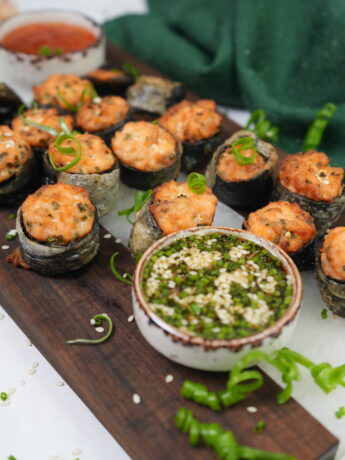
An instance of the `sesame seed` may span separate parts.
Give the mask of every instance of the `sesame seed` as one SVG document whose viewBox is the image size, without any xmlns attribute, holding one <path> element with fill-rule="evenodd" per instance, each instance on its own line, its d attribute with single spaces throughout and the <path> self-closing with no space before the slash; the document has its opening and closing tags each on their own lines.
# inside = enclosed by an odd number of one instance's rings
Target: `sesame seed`
<svg viewBox="0 0 345 460">
<path fill-rule="evenodd" d="M 166 383 L 170 383 L 173 382 L 174 378 L 173 375 L 169 374 L 165 376 L 165 381 Z"/>
<path fill-rule="evenodd" d="M 0 313 L 0 321 L 4 319 L 5 315 L 2 313 Z"/>
<path fill-rule="evenodd" d="M 31 367 L 35 369 L 38 368 L 39 364 L 36 360 L 35 362 L 33 362 Z"/>
<path fill-rule="evenodd" d="M 34 375 L 37 371 L 37 369 L 33 368 L 31 368 L 27 373 L 30 375 Z"/>
<path fill-rule="evenodd" d="M 133 394 L 132 399 L 133 403 L 136 404 L 140 404 L 141 402 L 141 397 L 137 394 Z"/>
<path fill-rule="evenodd" d="M 10 401 L 8 400 L 4 401 L 1 403 L 1 407 L 2 405 L 4 407 L 9 405 L 10 403 Z"/>
<path fill-rule="evenodd" d="M 104 236 L 105 239 L 110 239 L 112 235 L 110 233 L 106 233 Z"/>
<path fill-rule="evenodd" d="M 249 406 L 246 408 L 247 412 L 251 413 L 255 413 L 259 410 L 254 406 Z"/>
<path fill-rule="evenodd" d="M 16 229 L 12 229 L 8 232 L 7 233 L 8 235 L 15 236 L 17 235 L 17 231 Z"/>
<path fill-rule="evenodd" d="M 79 455 L 83 452 L 79 449 L 74 449 L 71 453 L 71 455 Z"/>
<path fill-rule="evenodd" d="M 95 330 L 100 333 L 103 333 L 104 332 L 104 328 L 101 326 L 97 327 L 96 326 Z"/>
<path fill-rule="evenodd" d="M 9 388 L 7 392 L 8 396 L 10 396 L 14 394 L 16 390 L 16 389 L 12 387 L 10 388 Z"/>
<path fill-rule="evenodd" d="M 64 386 L 64 382 L 62 381 L 58 381 L 54 383 L 56 384 L 56 385 L 60 387 Z"/>
<path fill-rule="evenodd" d="M 2 250 L 6 250 L 10 248 L 9 247 L 8 245 L 2 245 L 1 248 Z"/>
<path fill-rule="evenodd" d="M 119 244 L 120 243 L 122 242 L 120 238 L 116 238 L 115 241 L 115 242 Z"/>
<path fill-rule="evenodd" d="M 134 319 L 134 315 L 130 315 L 128 318 L 128 322 L 130 323 L 134 321 L 135 317 Z"/>
<path fill-rule="evenodd" d="M 32 342 L 28 339 L 27 338 L 26 345 L 28 346 L 32 346 Z"/>
<path fill-rule="evenodd" d="M 90 325 L 94 326 L 96 324 L 96 320 L 92 319 L 90 321 Z"/>
</svg>

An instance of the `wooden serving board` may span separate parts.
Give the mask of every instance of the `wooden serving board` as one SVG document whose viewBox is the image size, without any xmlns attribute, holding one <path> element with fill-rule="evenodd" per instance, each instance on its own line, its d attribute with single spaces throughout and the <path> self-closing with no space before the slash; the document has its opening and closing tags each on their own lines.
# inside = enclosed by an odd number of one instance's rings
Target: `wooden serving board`
<svg viewBox="0 0 345 460">
<path fill-rule="evenodd" d="M 94 260 L 86 267 L 74 273 L 54 278 L 46 277 L 29 270 L 15 268 L 6 262 L 7 251 L 1 251 L 0 266 L 1 287 L 0 292 L 0 302 L 19 326 L 134 460 L 157 460 L 216 459 L 215 453 L 207 448 L 192 448 L 188 443 L 188 437 L 176 430 L 172 418 L 180 406 L 187 406 L 204 422 L 220 422 L 224 428 L 233 430 L 240 443 L 267 450 L 286 452 L 294 455 L 300 460 L 321 460 L 333 458 L 339 441 L 293 399 L 285 405 L 279 407 L 274 400 L 279 388 L 268 376 L 264 386 L 241 403 L 218 414 L 196 404 L 185 401 L 179 394 L 183 380 L 190 379 L 203 383 L 215 390 L 224 387 L 227 375 L 192 370 L 176 364 L 163 357 L 148 345 L 137 329 L 135 322 L 129 323 L 127 319 L 132 313 L 130 288 L 117 281 L 110 272 L 108 264 L 111 253 L 119 251 L 118 264 L 119 271 L 133 271 L 134 261 L 129 252 L 124 246 L 115 243 L 114 238 L 104 240 L 102 228 L 100 251 Z M 70 346 L 65 344 L 66 340 L 81 337 L 92 337 L 94 333 L 88 321 L 96 314 L 107 312 L 113 320 L 115 327 L 114 334 L 107 342 L 99 346 L 85 345 Z M 123 61 L 131 61 L 142 73 L 153 74 L 159 73 L 117 48 L 109 46 L 108 52 L 110 64 L 117 66 Z M 0 210 L 0 235 L 5 235 L 14 223 L 6 218 L 12 210 Z M 259 419 L 266 421 L 266 429 L 260 436 L 253 434 L 253 428 Z M 226 137 L 239 128 L 235 123 L 225 119 L 224 130 Z M 141 396 L 141 405 L 132 404 L 132 396 L 135 392 Z M 247 405 L 258 407 L 258 413 L 250 414 L 246 410 Z M 169 384 L 165 383 L 166 374 L 172 374 L 175 380 Z M 15 247 L 18 242 L 8 242 L 3 238 L 2 243 Z"/>
</svg>

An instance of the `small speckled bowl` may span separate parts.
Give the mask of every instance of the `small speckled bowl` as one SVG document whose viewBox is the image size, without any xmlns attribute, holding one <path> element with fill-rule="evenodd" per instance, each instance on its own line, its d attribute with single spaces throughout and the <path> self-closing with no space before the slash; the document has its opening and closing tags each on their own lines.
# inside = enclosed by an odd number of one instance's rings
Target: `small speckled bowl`
<svg viewBox="0 0 345 460">
<path fill-rule="evenodd" d="M 81 76 L 100 66 L 104 63 L 105 55 L 105 39 L 101 26 L 93 20 L 82 14 L 77 12 L 65 10 L 52 10 L 35 10 L 22 12 L 12 16 L 0 24 L 0 68 L 6 69 L 8 79 L 26 87 L 40 83 L 50 75 L 55 73 L 64 74 L 75 74 Z M 23 53 L 19 53 L 8 50 L 1 45 L 3 37 L 16 28 L 34 23 L 42 23 L 49 22 L 64 23 L 76 25 L 86 28 L 95 34 L 97 40 L 91 45 L 81 50 L 55 56 L 45 57 Z"/>
<path fill-rule="evenodd" d="M 302 281 L 298 270 L 291 258 L 282 250 L 272 243 L 244 230 L 222 227 L 199 227 L 177 232 L 161 239 L 152 245 L 142 256 L 135 270 L 132 294 L 133 306 L 136 322 L 142 334 L 152 347 L 169 359 L 189 367 L 210 371 L 228 371 L 241 356 L 253 348 L 269 352 L 285 346 L 293 331 L 297 321 L 302 298 Z M 293 287 L 293 295 L 291 303 L 283 316 L 265 330 L 257 334 L 241 338 L 228 340 L 220 339 L 205 339 L 183 332 L 168 324 L 150 309 L 144 298 L 142 287 L 142 276 L 143 270 L 150 257 L 157 251 L 176 240 L 196 233 L 202 235 L 213 233 L 221 233 L 238 236 L 240 238 L 254 242 L 267 250 L 280 260 L 287 273 L 291 276 Z"/>
</svg>

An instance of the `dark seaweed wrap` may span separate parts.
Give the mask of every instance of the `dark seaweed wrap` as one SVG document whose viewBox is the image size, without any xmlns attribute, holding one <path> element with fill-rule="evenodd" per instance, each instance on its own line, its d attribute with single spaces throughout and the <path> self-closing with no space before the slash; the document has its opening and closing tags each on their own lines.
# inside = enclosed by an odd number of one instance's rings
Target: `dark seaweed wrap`
<svg viewBox="0 0 345 460">
<path fill-rule="evenodd" d="M 102 97 L 102 96 L 113 95 L 125 96 L 127 88 L 134 83 L 134 77 L 129 73 L 124 71 L 124 75 L 117 76 L 114 73 L 114 78 L 104 81 L 98 79 L 89 75 L 86 75 L 85 78 L 91 81 L 98 95 Z M 112 70 L 105 66 L 101 69 L 105 69 Z"/>
<path fill-rule="evenodd" d="M 156 221 L 150 211 L 150 207 L 153 202 L 153 197 L 151 197 L 145 204 L 137 214 L 135 222 L 131 230 L 131 233 L 128 241 L 128 245 L 133 254 L 141 254 L 147 250 L 153 243 L 161 238 L 163 234 Z"/>
<path fill-rule="evenodd" d="M 317 201 L 309 199 L 290 191 L 277 180 L 273 194 L 275 200 L 282 200 L 299 204 L 301 208 L 308 212 L 314 219 L 314 222 L 318 232 L 323 232 L 331 226 L 340 216 L 345 207 L 345 187 L 340 195 L 331 202 L 321 201 Z"/>
<path fill-rule="evenodd" d="M 161 115 L 171 106 L 181 101 L 185 95 L 185 88 L 183 84 L 178 82 L 175 82 L 161 78 L 160 81 L 152 80 L 150 76 L 141 76 L 134 84 L 127 89 L 127 100 L 131 107 L 137 110 L 157 115 Z"/>
<path fill-rule="evenodd" d="M 18 114 L 19 109 L 23 103 L 23 102 L 15 92 L 9 87 L 4 83 L 0 83 L 0 125 L 5 124 L 10 125 L 11 120 Z"/>
<path fill-rule="evenodd" d="M 208 186 L 212 188 L 213 192 L 219 199 L 230 207 L 234 207 L 252 209 L 256 209 L 268 203 L 273 186 L 273 170 L 277 160 L 277 153 L 275 148 L 270 144 L 262 140 L 251 131 L 244 130 L 240 130 L 233 135 L 222 144 L 215 152 L 207 168 L 206 174 Z M 249 137 L 253 138 L 258 152 L 266 161 L 266 169 L 255 177 L 247 180 L 235 181 L 228 182 L 222 179 L 217 173 L 217 165 L 220 155 L 235 141 L 242 137 Z"/>
<path fill-rule="evenodd" d="M 209 161 L 214 151 L 219 144 L 221 139 L 220 132 L 209 138 L 200 140 L 195 142 L 183 142 L 182 144 L 183 152 L 181 162 L 181 169 L 187 173 L 191 172 L 205 164 Z"/>
<path fill-rule="evenodd" d="M 17 205 L 31 192 L 34 185 L 35 167 L 35 160 L 33 154 L 22 166 L 17 174 L 13 176 L 6 181 L 0 184 L 0 205 L 3 206 Z"/>
<path fill-rule="evenodd" d="M 321 265 L 320 252 L 322 248 L 325 234 L 319 236 L 316 240 L 315 247 L 315 270 L 317 282 L 320 289 L 321 295 L 323 300 L 330 309 L 332 311 L 336 314 L 342 317 L 345 317 L 345 281 L 338 280 L 330 277 L 324 274 L 322 270 Z"/>
<path fill-rule="evenodd" d="M 99 227 L 97 215 L 97 210 L 95 210 L 95 221 L 90 233 L 84 237 L 69 244 L 65 245 L 54 243 L 43 243 L 32 238 L 26 233 L 23 222 L 21 208 L 18 209 L 16 224 L 16 229 L 18 233 L 20 248 L 25 260 L 33 270 L 43 274 L 53 276 L 76 270 L 90 262 L 96 256 L 99 246 Z"/>
</svg>

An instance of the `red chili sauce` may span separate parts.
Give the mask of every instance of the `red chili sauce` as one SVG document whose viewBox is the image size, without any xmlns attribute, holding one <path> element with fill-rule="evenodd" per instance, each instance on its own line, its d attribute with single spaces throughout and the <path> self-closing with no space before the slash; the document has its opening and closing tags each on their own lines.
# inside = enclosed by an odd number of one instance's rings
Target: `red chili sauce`
<svg viewBox="0 0 345 460">
<path fill-rule="evenodd" d="M 2 41 L 2 46 L 11 51 L 24 53 L 34 55 L 42 55 L 42 49 L 48 49 L 52 50 L 52 54 L 59 54 L 82 50 L 95 43 L 97 39 L 93 32 L 83 27 L 75 25 L 55 22 L 50 23 L 35 23 L 19 27 L 6 34 Z"/>
</svg>

